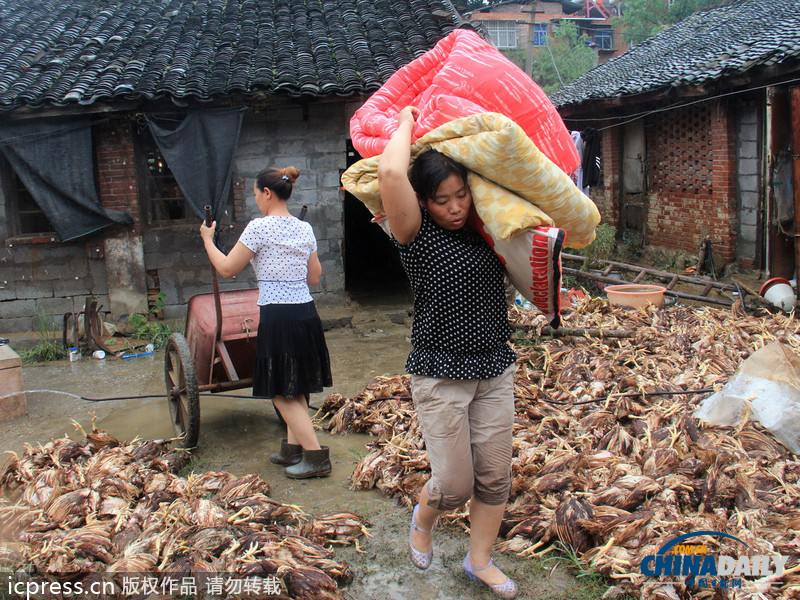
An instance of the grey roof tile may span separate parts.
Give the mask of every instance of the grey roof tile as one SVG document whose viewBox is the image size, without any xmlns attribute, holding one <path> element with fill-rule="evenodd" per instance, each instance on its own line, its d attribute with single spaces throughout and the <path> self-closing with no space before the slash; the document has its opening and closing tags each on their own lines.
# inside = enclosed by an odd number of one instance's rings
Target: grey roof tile
<svg viewBox="0 0 800 600">
<path fill-rule="evenodd" d="M 93 0 L 0 0 L 0 111 L 49 105 L 89 104 L 100 101 L 155 99 L 169 97 L 207 100 L 231 94 L 286 94 L 292 96 L 351 95 L 375 90 L 399 68 L 432 47 L 461 21 L 448 0 L 116 0 L 112 3 Z M 448 13 L 449 19 L 434 18 L 433 11 Z"/>
<path fill-rule="evenodd" d="M 593 69 L 550 96 L 556 106 L 578 105 L 592 100 L 622 97 L 688 85 L 700 85 L 769 65 L 784 64 L 797 68 L 800 60 L 800 0 L 735 0 L 718 7 L 696 12 L 677 24 L 628 51 Z"/>
</svg>

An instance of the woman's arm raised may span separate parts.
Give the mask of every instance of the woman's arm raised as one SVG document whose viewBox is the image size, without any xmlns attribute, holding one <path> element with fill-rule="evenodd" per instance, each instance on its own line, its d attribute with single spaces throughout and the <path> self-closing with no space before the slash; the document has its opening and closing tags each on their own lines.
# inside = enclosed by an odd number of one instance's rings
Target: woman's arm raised
<svg viewBox="0 0 800 600">
<path fill-rule="evenodd" d="M 246 264 L 251 260 L 255 253 L 241 242 L 237 242 L 234 247 L 227 256 L 214 245 L 213 240 L 214 233 L 216 226 L 216 221 L 209 228 L 204 224 L 201 225 L 201 236 L 203 240 L 206 251 L 212 264 L 219 274 L 225 278 L 230 278 L 240 273 Z"/>
<path fill-rule="evenodd" d="M 378 177 L 380 194 L 393 236 L 400 244 L 409 244 L 419 231 L 421 224 L 421 211 L 417 196 L 410 183 L 408 176 L 412 131 L 419 113 L 418 108 L 409 106 L 402 109 L 398 116 L 398 128 L 386 146 L 380 160 L 378 168 Z"/>
</svg>

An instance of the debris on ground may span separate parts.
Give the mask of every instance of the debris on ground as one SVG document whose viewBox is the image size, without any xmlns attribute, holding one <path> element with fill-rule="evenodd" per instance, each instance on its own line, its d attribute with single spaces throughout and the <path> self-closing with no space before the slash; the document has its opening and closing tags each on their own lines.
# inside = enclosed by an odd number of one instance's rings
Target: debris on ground
<svg viewBox="0 0 800 600">
<path fill-rule="evenodd" d="M 255 474 L 237 476 L 225 471 L 213 471 L 181 477 L 174 472 L 185 464 L 185 452 L 170 450 L 169 440 L 121 442 L 106 432 L 94 428 L 80 442 L 66 436 L 37 447 L 29 446 L 20 457 L 11 452 L 0 470 L 0 566 L 21 581 L 68 580 L 74 590 L 77 583 L 101 580 L 113 583 L 117 593 L 105 593 L 103 597 L 138 598 L 126 577 L 156 577 L 158 591 L 177 590 L 184 577 L 204 577 L 219 587 L 220 596 L 230 582 L 248 587 L 243 597 L 290 598 L 296 600 L 344 600 L 342 589 L 353 578 L 348 565 L 336 561 L 332 548 L 336 545 L 357 543 L 357 538 L 367 534 L 367 523 L 355 513 L 341 511 L 313 516 L 300 508 L 270 498 L 270 485 Z M 194 581 L 203 597 L 202 581 Z"/>
<path fill-rule="evenodd" d="M 737 578 L 742 592 L 765 598 L 800 598 L 800 547 L 796 533 L 800 525 L 800 460 L 757 423 L 745 418 L 734 427 L 709 426 L 692 416 L 701 400 L 722 387 L 751 353 L 776 340 L 800 353 L 800 325 L 793 316 L 762 311 L 755 317 L 740 310 L 678 305 L 660 308 L 620 309 L 598 299 L 587 299 L 564 311 L 564 326 L 593 333 L 580 336 L 546 338 L 537 336 L 547 325 L 543 315 L 511 308 L 511 323 L 526 333 L 513 338 L 518 357 L 515 385 L 516 405 L 512 491 L 501 531 L 500 550 L 526 557 L 540 556 L 558 548 L 573 554 L 586 569 L 601 573 L 615 582 L 605 597 L 634 594 L 641 598 L 729 598 L 721 587 L 703 588 L 687 575 L 645 576 L 641 563 L 679 535 L 695 532 L 721 532 L 738 540 L 718 536 L 704 543 L 707 555 L 785 556 L 783 573 Z M 354 489 L 378 488 L 408 508 L 429 476 L 429 465 L 406 374 L 376 377 L 354 399 L 331 393 L 320 408 L 322 426 L 333 433 L 363 432 L 376 436 L 350 478 Z M 468 526 L 466 511 L 447 513 L 442 518 Z M 628 331 L 631 335 L 602 336 L 603 330 Z"/>
</svg>

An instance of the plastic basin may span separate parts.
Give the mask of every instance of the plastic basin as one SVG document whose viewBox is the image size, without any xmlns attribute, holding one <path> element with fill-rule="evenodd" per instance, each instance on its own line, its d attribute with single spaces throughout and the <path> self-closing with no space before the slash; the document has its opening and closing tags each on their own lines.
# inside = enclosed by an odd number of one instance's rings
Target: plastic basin
<svg viewBox="0 0 800 600">
<path fill-rule="evenodd" d="M 607 285 L 604 290 L 606 292 L 610 304 L 634 307 L 645 307 L 650 304 L 657 306 L 663 305 L 666 288 L 662 286 L 639 284 Z"/>
</svg>

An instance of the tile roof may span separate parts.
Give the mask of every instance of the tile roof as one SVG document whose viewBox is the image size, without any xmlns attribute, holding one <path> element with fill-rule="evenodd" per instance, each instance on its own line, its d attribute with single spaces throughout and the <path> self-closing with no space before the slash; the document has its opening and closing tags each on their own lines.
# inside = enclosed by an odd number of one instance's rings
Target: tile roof
<svg viewBox="0 0 800 600">
<path fill-rule="evenodd" d="M 238 93 L 320 97 L 373 91 L 400 67 L 427 51 L 461 21 L 450 0 L 0 0 L 0 111 L 18 108 L 168 98 L 207 100 Z"/>
<path fill-rule="evenodd" d="M 800 0 L 735 0 L 727 4 L 694 13 L 682 21 L 630 50 L 593 69 L 553 94 L 551 98 L 556 107 L 581 104 L 591 100 L 628 96 L 669 88 L 701 85 L 772 65 L 784 64 L 796 69 L 800 58 Z"/>
</svg>

